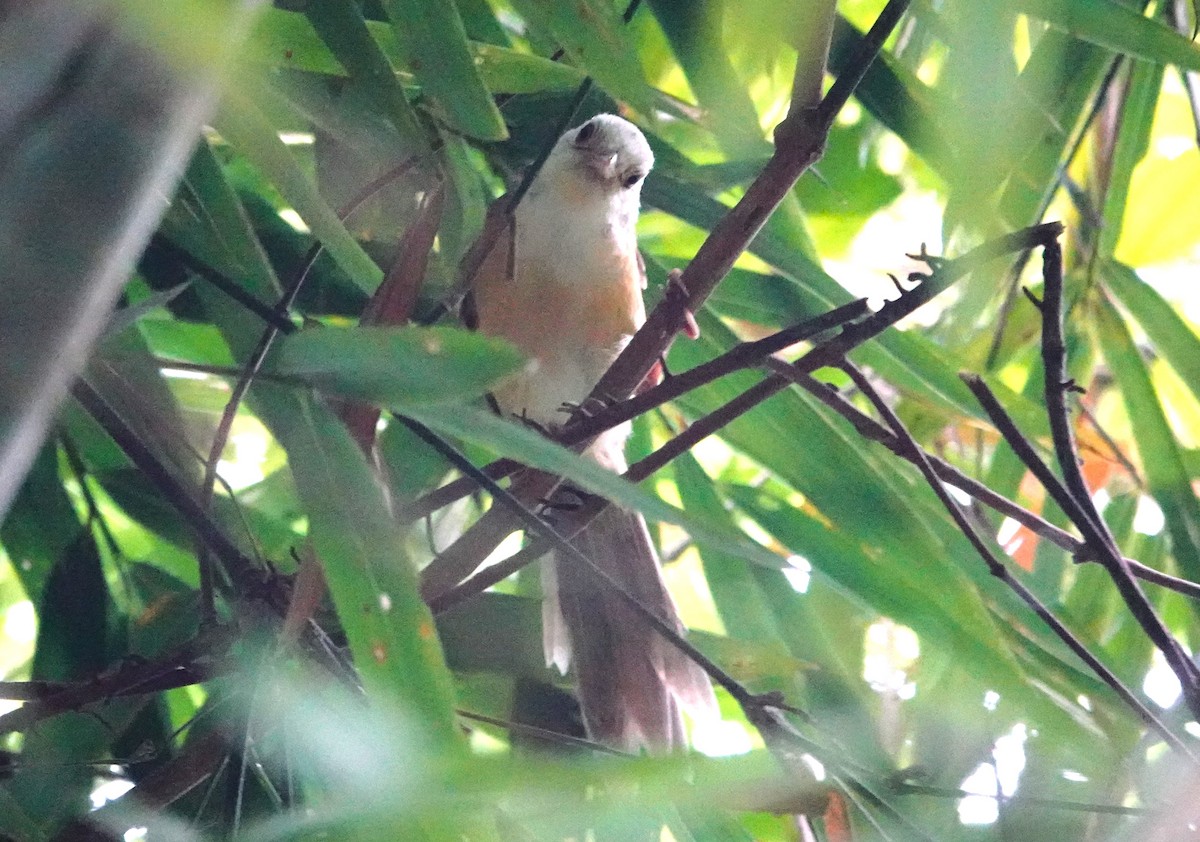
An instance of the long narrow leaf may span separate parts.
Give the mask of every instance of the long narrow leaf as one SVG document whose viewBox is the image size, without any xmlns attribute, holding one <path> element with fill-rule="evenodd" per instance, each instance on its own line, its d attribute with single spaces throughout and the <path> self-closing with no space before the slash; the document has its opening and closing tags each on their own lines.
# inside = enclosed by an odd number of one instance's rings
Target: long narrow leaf
<svg viewBox="0 0 1200 842">
<path fill-rule="evenodd" d="M 403 412 L 440 433 L 477 444 L 541 470 L 564 476 L 582 487 L 615 503 L 642 512 L 648 519 L 680 525 L 698 540 L 710 541 L 745 559 L 774 568 L 784 566 L 780 557 L 733 530 L 695 518 L 596 464 L 551 441 L 534 430 L 500 418 L 484 410 L 469 407 L 430 405 L 403 407 Z"/>
<path fill-rule="evenodd" d="M 1200 337 L 1168 302 L 1151 286 L 1143 281 L 1132 268 L 1115 261 L 1105 262 L 1102 268 L 1105 284 L 1121 306 L 1131 313 L 1153 343 L 1155 348 L 1176 372 L 1195 397 L 1200 402 Z"/>
<path fill-rule="evenodd" d="M 1177 64 L 1183 69 L 1200 70 L 1200 49 L 1177 31 L 1114 0 L 1015 0 L 1017 8 L 1075 36 L 1111 50 L 1162 64 Z"/>
<path fill-rule="evenodd" d="M 398 705 L 407 714 L 419 717 L 427 734 L 449 744 L 456 736 L 452 715 L 452 690 L 429 610 L 416 592 L 416 571 L 404 553 L 402 538 L 363 455 L 335 414 L 316 400 L 295 401 L 289 414 L 280 413 L 274 428 L 289 453 L 289 463 L 309 519 L 310 535 L 321 563 L 358 668 L 368 689 L 383 702 Z"/>
<path fill-rule="evenodd" d="M 383 273 L 354 239 L 334 211 L 324 200 L 292 154 L 279 138 L 277 133 L 253 103 L 243 97 L 229 96 L 225 101 L 216 122 L 219 132 L 263 171 L 292 205 L 341 266 L 364 291 L 371 293 L 382 279 Z"/>
<path fill-rule="evenodd" d="M 451 2 L 425 2 L 421 0 L 382 0 L 397 35 L 411 57 L 409 66 L 427 95 L 441 106 L 455 127 L 466 134 L 485 140 L 501 140 L 507 137 L 507 129 L 490 93 L 480 77 L 467 42 L 465 28 L 455 4 Z"/>
<path fill-rule="evenodd" d="M 1182 458 L 1182 449 L 1171 428 L 1150 378 L 1150 373 L 1127 328 L 1113 304 L 1104 296 L 1096 299 L 1095 330 L 1106 360 L 1115 377 L 1129 416 L 1134 419 L 1133 432 L 1149 488 L 1165 515 L 1175 557 L 1187 578 L 1200 581 L 1200 506 Z"/>
</svg>

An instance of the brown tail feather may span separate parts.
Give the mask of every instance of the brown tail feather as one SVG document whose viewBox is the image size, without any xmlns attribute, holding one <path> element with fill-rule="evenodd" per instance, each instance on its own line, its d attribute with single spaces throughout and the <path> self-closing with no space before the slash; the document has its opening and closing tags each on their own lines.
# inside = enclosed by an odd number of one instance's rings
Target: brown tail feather
<svg viewBox="0 0 1200 842">
<path fill-rule="evenodd" d="M 554 558 L 547 578 L 548 607 L 544 629 L 548 660 L 564 668 L 569 650 L 587 731 L 593 739 L 627 750 L 668 750 L 685 745 L 681 706 L 703 717 L 715 715 L 715 699 L 707 674 L 667 641 L 615 593 L 573 560 Z M 640 515 L 611 505 L 574 541 L 579 550 L 625 586 L 646 606 L 683 633 L 676 608 L 665 586 L 645 522 Z"/>
</svg>

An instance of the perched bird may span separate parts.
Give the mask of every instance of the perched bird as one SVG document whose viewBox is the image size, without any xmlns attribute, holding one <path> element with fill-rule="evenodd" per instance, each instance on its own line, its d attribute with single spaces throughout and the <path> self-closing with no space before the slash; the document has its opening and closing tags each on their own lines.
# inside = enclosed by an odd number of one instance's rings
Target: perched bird
<svg viewBox="0 0 1200 842">
<path fill-rule="evenodd" d="M 493 394 L 500 410 L 552 428 L 565 422 L 564 406 L 581 404 L 644 320 L 645 275 L 635 234 L 642 183 L 654 163 L 651 149 L 637 126 L 617 116 L 603 113 L 561 136 L 512 216 L 511 230 L 500 235 L 481 262 L 472 286 L 473 309 L 478 330 L 510 341 L 533 361 L 533 365 L 500 386 Z M 573 665 L 586 729 L 593 739 L 624 749 L 665 750 L 685 744 L 681 705 L 701 716 L 713 715 L 716 701 L 707 675 L 661 636 L 616 595 L 570 559 L 553 558 L 543 564 L 543 636 L 547 662 L 565 673 Z M 611 505 L 575 539 L 576 547 L 682 632 L 676 608 L 662 578 L 659 562 L 643 517 Z M 630 431 L 628 423 L 603 433 L 584 454 L 615 473 L 626 470 L 624 446 Z"/>
</svg>

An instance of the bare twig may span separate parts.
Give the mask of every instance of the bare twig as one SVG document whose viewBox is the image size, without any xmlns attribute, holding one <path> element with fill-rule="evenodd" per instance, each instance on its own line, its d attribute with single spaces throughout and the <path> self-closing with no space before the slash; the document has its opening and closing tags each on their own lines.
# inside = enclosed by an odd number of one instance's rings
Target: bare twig
<svg viewBox="0 0 1200 842">
<path fill-rule="evenodd" d="M 125 422 L 85 380 L 79 380 L 72 390 L 73 396 L 113 439 L 134 464 L 182 516 L 197 536 L 221 561 L 230 579 L 243 586 L 261 579 L 255 565 L 222 530 L 200 503 L 192 490 L 188 488 L 165 466 L 152 453 Z"/>
<path fill-rule="evenodd" d="M 924 258 L 936 267 L 930 275 L 912 276 L 923 283 L 867 318 L 844 326 L 838 334 L 813 348 L 791 366 L 796 373 L 810 373 L 823 366 L 839 362 L 847 352 L 893 325 L 970 271 L 999 256 L 1041 244 L 1062 232 L 1061 223 L 1048 223 L 1013 233 L 980 246 L 957 260 L 948 261 L 925 254 Z M 437 568 L 439 589 L 422 590 L 430 598 L 436 596 L 441 611 L 479 592 L 545 554 L 548 546 L 536 539 L 515 556 L 460 583 L 503 538 L 516 528 L 511 521 L 485 515 L 438 559 L 444 563 Z M 790 385 L 787 377 L 773 374 L 707 415 L 693 422 L 687 430 L 629 468 L 624 477 L 638 483 L 702 440 Z M 552 493 L 558 479 L 535 473 L 521 490 L 511 490 L 519 499 L 544 499 Z M 603 509 L 603 502 L 591 502 L 572 516 L 573 524 L 584 523 Z M 530 488 L 537 490 L 539 494 L 526 498 Z M 458 585 L 449 581 L 459 574 Z"/>
<path fill-rule="evenodd" d="M 986 565 L 990 573 L 1006 585 L 1094 672 L 1153 730 L 1175 749 L 1199 765 L 1200 761 L 1180 739 L 1101 661 L 1022 583 L 1012 575 L 979 534 L 967 516 L 942 485 L 932 465 L 911 434 L 871 383 L 856 366 L 846 361 L 841 367 L 870 401 L 898 439 L 908 458 L 916 465 L 963 535 L 967 538 Z"/>
<path fill-rule="evenodd" d="M 999 494 L 981 482 L 964 473 L 940 457 L 922 450 L 940 479 L 955 486 L 999 513 L 1016 521 L 1034 533 L 1071 553 L 1077 562 L 1091 561 L 1086 544 L 1067 531 L 1056 526 L 1039 515 Z M 827 384 L 808 374 L 799 373 L 783 360 L 771 359 L 767 361 L 768 368 L 807 390 L 815 398 L 847 420 L 863 437 L 881 444 L 900 457 L 913 461 L 895 434 L 859 410 Z M 1125 558 L 1134 576 L 1196 599 L 1200 599 L 1200 584 L 1166 574 L 1133 559 Z"/>
<path fill-rule="evenodd" d="M 563 445 L 572 446 L 588 441 L 600 433 L 736 371 L 762 364 L 772 355 L 792 345 L 857 320 L 869 312 L 866 299 L 859 299 L 756 341 L 742 342 L 712 360 L 670 377 L 656 386 L 617 404 L 590 415 L 580 415 L 567 424 L 556 438 Z"/>
<path fill-rule="evenodd" d="M 1066 395 L 1077 387 L 1068 377 L 1063 325 L 1063 280 L 1061 247 L 1056 240 L 1046 243 L 1044 250 L 1044 277 L 1042 357 L 1045 376 L 1044 395 L 1054 448 L 1072 506 L 1062 508 L 1080 530 L 1091 553 L 1105 566 L 1123 599 L 1148 636 L 1162 652 L 1167 662 L 1180 681 L 1184 696 L 1193 715 L 1200 717 L 1200 671 L 1159 617 L 1132 575 L 1119 551 L 1115 540 L 1096 508 L 1081 471 Z"/>
<path fill-rule="evenodd" d="M 1021 433 L 982 379 L 973 375 L 962 375 L 964 380 L 1013 451 L 1042 484 L 1055 501 L 1082 532 L 1089 554 L 1108 570 L 1123 597 L 1128 593 L 1132 596 L 1127 602 L 1136 619 L 1156 646 L 1174 651 L 1177 645 L 1151 608 L 1147 616 L 1148 603 L 1124 563 L 1124 559 L 1102 540 L 1095 531 L 1088 517 L 1080 510 L 1073 497 L 1039 457 L 1031 443 Z M 1175 667 L 1168 652 L 1163 652 L 1174 672 Z"/>
<path fill-rule="evenodd" d="M 710 361 L 668 378 L 656 386 L 621 402 L 607 406 L 592 414 L 579 413 L 552 437 L 567 447 L 578 445 L 611 428 L 625 422 L 735 371 L 759 365 L 773 353 L 857 318 L 867 312 L 866 300 L 860 299 L 756 341 L 741 343 Z M 416 520 L 475 491 L 478 485 L 466 478 L 460 478 L 426 495 L 405 510 L 406 517 Z M 501 459 L 483 468 L 490 478 L 499 479 L 519 469 L 519 463 L 506 459 Z"/>
</svg>

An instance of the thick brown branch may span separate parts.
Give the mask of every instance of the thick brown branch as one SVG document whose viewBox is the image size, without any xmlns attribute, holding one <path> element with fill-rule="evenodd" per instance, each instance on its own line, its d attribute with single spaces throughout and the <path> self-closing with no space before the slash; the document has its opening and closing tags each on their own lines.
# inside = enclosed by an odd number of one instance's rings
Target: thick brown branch
<svg viewBox="0 0 1200 842">
<path fill-rule="evenodd" d="M 792 365 L 797 373 L 810 373 L 821 367 L 838 362 L 852 349 L 881 333 L 972 270 L 999 256 L 1038 245 L 1057 236 L 1063 230 L 1060 223 L 1048 223 L 1018 231 L 980 246 L 957 260 L 947 261 L 927 255 L 922 255 L 937 268 L 918 286 L 865 319 L 847 325 L 834 337 L 819 344 Z M 466 531 L 462 537 L 426 568 L 423 574 L 422 592 L 426 599 L 445 598 L 453 587 L 456 601 L 476 592 L 475 587 L 492 578 L 486 573 L 456 588 L 505 537 L 517 527 L 509 514 L 493 509 Z M 707 437 L 787 387 L 790 380 L 777 374 L 771 375 L 711 413 L 695 421 L 688 429 L 630 468 L 625 476 L 632 481 L 640 482 Z M 520 500 L 548 499 L 559 479 L 538 473 L 525 474 L 511 491 Z M 533 561 L 546 551 L 546 545 L 533 541 L 527 561 Z"/>
</svg>

